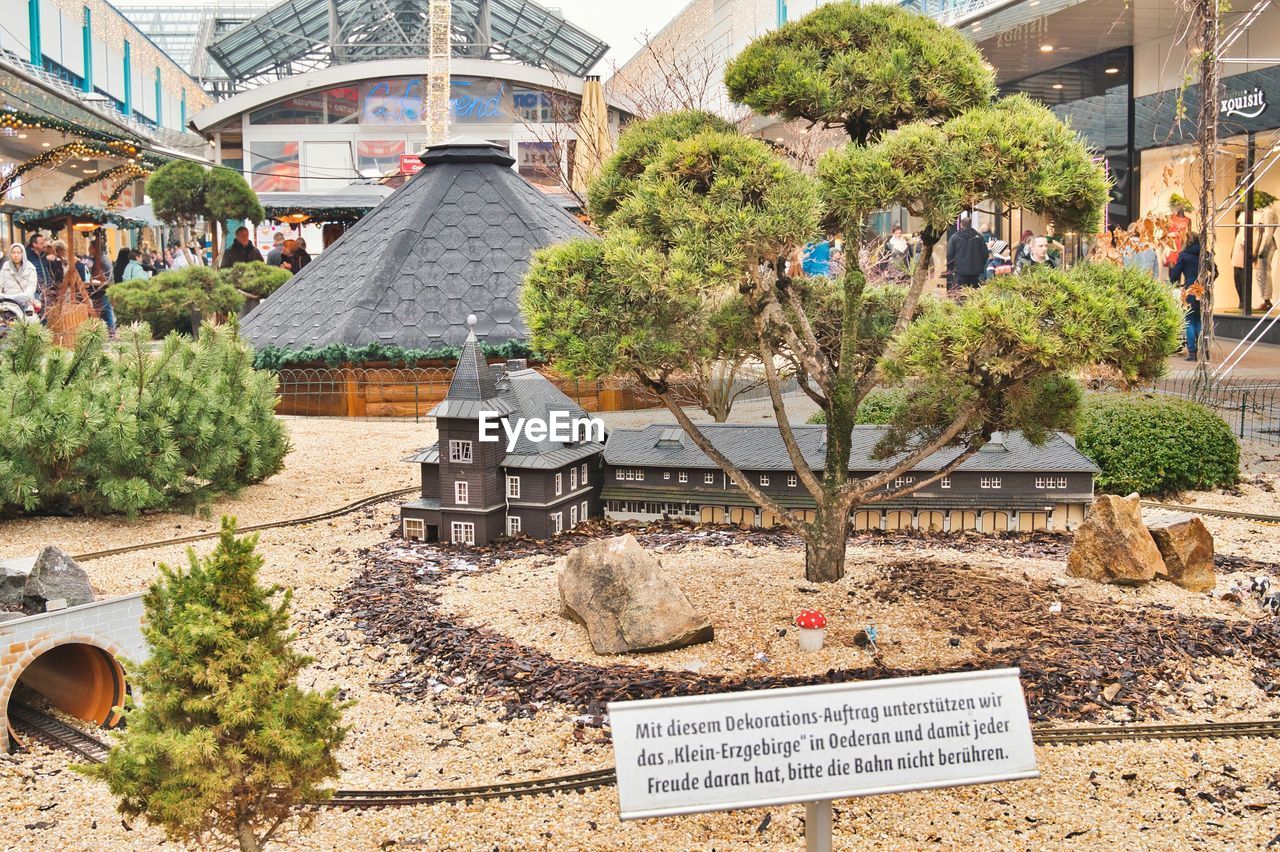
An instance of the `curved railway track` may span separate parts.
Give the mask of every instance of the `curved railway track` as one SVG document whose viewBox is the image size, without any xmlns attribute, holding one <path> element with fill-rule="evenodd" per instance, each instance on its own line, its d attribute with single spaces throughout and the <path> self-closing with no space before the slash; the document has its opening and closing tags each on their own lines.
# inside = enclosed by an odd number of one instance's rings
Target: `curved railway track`
<svg viewBox="0 0 1280 852">
<path fill-rule="evenodd" d="M 1280 525 L 1280 516 L 1260 514 L 1175 504 L 1169 504 L 1151 501 L 1141 501 L 1143 507 L 1196 514 L 1213 517 L 1243 520 L 1264 525 Z"/>
<path fill-rule="evenodd" d="M 342 809 L 365 809 L 467 802 L 585 791 L 614 785 L 616 778 L 613 768 L 582 773 L 475 786 L 426 789 L 338 790 L 319 807 Z M 1280 738 L 1280 720 L 1255 720 L 1251 721 L 1147 725 L 1091 726 L 1054 728 L 1038 727 L 1033 729 L 1034 741 L 1040 745 L 1080 745 L 1131 740 L 1177 739 L 1184 740 L 1210 740 L 1236 738 Z M 10 723 L 17 730 L 27 732 L 43 742 L 73 752 L 88 762 L 97 763 L 105 759 L 109 746 L 81 730 L 18 702 L 10 702 Z"/>
<path fill-rule="evenodd" d="M 237 527 L 237 532 L 242 533 L 304 525 L 335 518 L 419 490 L 417 485 L 370 496 L 338 508 L 313 515 Z M 219 530 L 185 536 L 102 550 L 73 556 L 76 561 L 92 560 L 146 550 L 196 542 L 216 538 L 221 534 Z"/>
</svg>

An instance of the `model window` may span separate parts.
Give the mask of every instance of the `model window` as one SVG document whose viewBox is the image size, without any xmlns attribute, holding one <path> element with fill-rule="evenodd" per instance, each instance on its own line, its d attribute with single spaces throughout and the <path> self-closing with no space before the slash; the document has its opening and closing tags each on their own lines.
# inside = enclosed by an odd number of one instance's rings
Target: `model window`
<svg viewBox="0 0 1280 852">
<path fill-rule="evenodd" d="M 451 525 L 451 542 L 457 544 L 475 545 L 475 527 L 474 523 L 468 522 L 453 522 Z"/>
<path fill-rule="evenodd" d="M 620 481 L 625 479 L 625 471 L 622 469 L 615 469 L 615 476 L 616 480 Z"/>
<path fill-rule="evenodd" d="M 455 503 L 460 504 L 467 504 L 469 501 L 469 484 L 465 481 L 455 481 Z"/>
<path fill-rule="evenodd" d="M 788 487 L 797 487 L 797 475 L 789 475 L 787 479 L 787 483 Z"/>
<path fill-rule="evenodd" d="M 551 517 L 553 530 L 556 535 L 563 531 L 563 512 L 552 513 Z"/>
<path fill-rule="evenodd" d="M 1001 477 L 981 477 L 980 484 L 981 488 L 986 489 L 997 489 L 1001 488 Z"/>
<path fill-rule="evenodd" d="M 643 481 L 645 477 L 645 473 L 644 469 L 635 469 L 635 479 L 638 481 Z"/>
<path fill-rule="evenodd" d="M 507 485 L 507 494 L 508 498 L 520 498 L 521 494 L 521 481 L 519 476 L 508 475 L 506 479 Z"/>
<path fill-rule="evenodd" d="M 1046 487 L 1046 478 L 1042 477 L 1037 477 L 1035 480 L 1035 487 L 1042 489 Z"/>
<path fill-rule="evenodd" d="M 761 474 L 759 478 L 759 484 L 762 486 L 767 486 L 770 484 L 769 475 Z"/>
<path fill-rule="evenodd" d="M 561 473 L 556 473 L 554 477 L 554 491 L 555 495 L 561 495 L 563 488 L 563 481 Z"/>
<path fill-rule="evenodd" d="M 577 477 L 577 468 L 570 468 L 570 491 L 576 490 L 578 486 Z"/>
<path fill-rule="evenodd" d="M 585 486 L 588 482 L 588 466 L 586 462 L 581 465 L 581 473 L 580 478 L 581 484 Z"/>
<path fill-rule="evenodd" d="M 584 521 L 589 517 L 589 501 L 583 501 L 581 505 L 581 509 L 580 516 Z"/>
<path fill-rule="evenodd" d="M 576 526 L 578 522 L 578 510 L 576 506 L 570 506 L 570 526 L 571 528 Z"/>
<path fill-rule="evenodd" d="M 678 481 L 681 483 L 688 483 L 688 475 L 686 471 L 680 471 L 678 474 Z"/>
<path fill-rule="evenodd" d="M 1067 477 L 1060 477 L 1056 479 L 1056 487 L 1064 489 L 1068 487 L 1067 484 Z"/>
<path fill-rule="evenodd" d="M 471 463 L 473 459 L 472 452 L 472 442 L 464 440 L 450 440 L 449 447 L 450 461 L 454 463 Z"/>
<path fill-rule="evenodd" d="M 421 519 L 411 519 L 407 518 L 403 520 L 403 535 L 406 540 L 416 539 L 420 540 L 425 539 L 425 522 Z"/>
<path fill-rule="evenodd" d="M 665 481 L 669 481 L 671 477 L 670 471 L 664 471 L 663 477 Z"/>
<path fill-rule="evenodd" d="M 704 484 L 714 484 L 714 473 L 706 473 L 704 476 Z"/>
<path fill-rule="evenodd" d="M 521 532 L 521 518 L 518 516 L 507 516 L 507 536 L 513 536 Z"/>
<path fill-rule="evenodd" d="M 946 489 L 951 488 L 951 477 L 947 476 L 943 476 L 940 481 L 940 487 Z"/>
</svg>

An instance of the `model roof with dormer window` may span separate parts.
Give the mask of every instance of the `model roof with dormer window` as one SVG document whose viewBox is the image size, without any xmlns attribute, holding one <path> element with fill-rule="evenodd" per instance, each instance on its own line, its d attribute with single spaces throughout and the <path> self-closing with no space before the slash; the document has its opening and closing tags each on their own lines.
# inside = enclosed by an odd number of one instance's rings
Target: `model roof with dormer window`
<svg viewBox="0 0 1280 852">
<path fill-rule="evenodd" d="M 470 329 L 459 356 L 449 388 L 443 401 L 429 411 L 429 416 L 462 419 L 479 419 L 481 412 L 495 412 L 499 415 L 510 414 L 514 409 L 500 397 L 493 371 L 489 368 L 473 327 L 479 322 L 474 314 L 467 317 Z"/>
<path fill-rule="evenodd" d="M 960 465 L 958 471 L 971 472 L 1097 473 L 1101 470 L 1077 449 L 1067 436 L 1054 433 L 1038 448 L 1017 431 L 1003 435 L 1003 452 L 996 449 L 975 454 Z M 604 452 L 605 463 L 615 466 L 720 469 L 681 431 L 666 425 L 652 425 L 642 429 L 619 429 L 611 431 Z M 720 452 L 740 469 L 755 471 L 790 471 L 794 468 L 776 426 L 716 424 L 698 427 Z M 871 452 L 887 430 L 877 426 L 858 426 L 853 429 L 850 469 L 858 472 L 890 469 L 900 457 L 874 459 Z M 813 470 L 823 469 L 826 426 L 792 426 L 803 455 Z M 946 466 L 962 449 L 948 446 L 914 466 L 913 471 L 936 471 Z"/>
</svg>

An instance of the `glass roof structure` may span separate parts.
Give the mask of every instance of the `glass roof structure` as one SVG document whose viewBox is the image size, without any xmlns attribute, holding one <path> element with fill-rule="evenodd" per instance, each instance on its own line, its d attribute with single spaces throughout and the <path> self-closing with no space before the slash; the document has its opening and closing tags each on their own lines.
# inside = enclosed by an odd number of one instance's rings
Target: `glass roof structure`
<svg viewBox="0 0 1280 852">
<path fill-rule="evenodd" d="M 258 83 L 333 65 L 397 57 L 426 57 L 429 31 L 427 0 L 287 0 L 208 42 L 207 53 L 241 89 L 247 83 Z M 578 77 L 587 73 L 605 53 L 609 46 L 551 10 L 529 0 L 451 0 L 451 27 L 454 55 L 520 63 Z M 338 32 L 330 32 L 335 18 Z"/>
<path fill-rule="evenodd" d="M 197 79 L 226 78 L 226 73 L 210 60 L 205 48 L 212 41 L 272 8 L 273 0 L 203 0 L 205 2 L 168 5 L 117 4 L 116 8 L 168 55 Z"/>
</svg>

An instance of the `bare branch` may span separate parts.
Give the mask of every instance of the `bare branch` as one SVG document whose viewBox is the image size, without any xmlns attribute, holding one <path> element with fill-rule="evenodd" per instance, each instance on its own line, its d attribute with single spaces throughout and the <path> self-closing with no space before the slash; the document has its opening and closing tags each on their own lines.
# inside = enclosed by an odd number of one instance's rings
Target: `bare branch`
<svg viewBox="0 0 1280 852">
<path fill-rule="evenodd" d="M 757 315 L 755 321 L 757 339 L 773 410 L 781 437 L 796 474 L 817 503 L 822 504 L 824 495 L 821 482 L 813 473 L 798 444 L 786 413 L 778 382 L 778 375 L 767 342 L 764 320 Z"/>
<path fill-rule="evenodd" d="M 845 494 L 851 495 L 856 498 L 861 497 L 883 486 L 902 473 L 910 470 L 918 463 L 947 445 L 967 427 L 980 408 L 979 403 L 971 403 L 956 417 L 948 427 L 931 441 L 904 456 L 891 468 L 869 477 L 847 483 L 842 490 Z"/>
<path fill-rule="evenodd" d="M 886 492 L 882 494 L 874 494 L 860 501 L 861 504 L 872 504 L 897 499 L 905 496 L 929 485 L 951 474 L 961 465 L 979 451 L 980 447 L 969 445 L 954 459 L 937 472 L 920 482 L 894 492 Z"/>
</svg>

